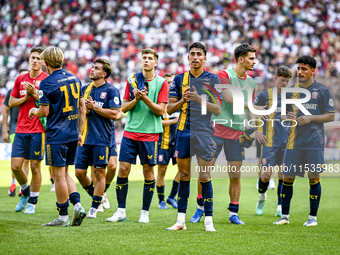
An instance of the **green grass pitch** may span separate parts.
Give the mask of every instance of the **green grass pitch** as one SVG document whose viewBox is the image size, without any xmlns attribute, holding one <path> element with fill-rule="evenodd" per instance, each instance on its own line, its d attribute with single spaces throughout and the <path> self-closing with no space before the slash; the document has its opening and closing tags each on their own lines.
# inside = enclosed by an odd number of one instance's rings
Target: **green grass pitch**
<svg viewBox="0 0 340 255">
<path fill-rule="evenodd" d="M 274 216 L 277 202 L 276 190 L 269 190 L 265 213 L 261 216 L 255 216 L 255 207 L 258 197 L 255 187 L 256 178 L 242 178 L 242 188 L 239 217 L 247 224 L 243 225 L 234 225 L 227 223 L 229 213 L 227 209 L 229 201 L 228 190 L 229 179 L 213 179 L 214 193 L 214 225 L 217 232 L 205 233 L 203 222 L 192 224 L 188 222 L 196 209 L 196 178 L 191 181 L 191 192 L 187 215 L 187 231 L 168 231 L 164 229 L 174 224 L 177 218 L 177 210 L 173 209 L 163 210 L 158 209 L 158 199 L 155 191 L 150 211 L 150 224 L 139 224 L 138 220 L 142 204 L 142 190 L 143 184 L 140 166 L 135 166 L 131 173 L 127 203 L 127 221 L 120 223 L 108 223 L 104 220 L 113 214 L 117 207 L 114 183 L 108 191 L 108 197 L 112 207 L 103 213 L 97 213 L 97 219 L 85 219 L 81 227 L 54 228 L 44 227 L 40 225 L 56 218 L 58 214 L 55 203 L 55 194 L 50 192 L 49 175 L 45 165 L 42 170 L 43 178 L 43 184 L 36 209 L 36 215 L 26 215 L 22 212 L 17 214 L 14 209 L 19 200 L 18 196 L 14 198 L 8 196 L 7 191 L 10 180 L 9 161 L 0 161 L 0 199 L 1 203 L 0 212 L 0 254 L 203 254 L 315 254 L 319 253 L 336 254 L 340 252 L 339 240 L 340 234 L 340 227 L 339 214 L 340 208 L 339 197 L 340 191 L 339 178 L 322 178 L 322 195 L 318 218 L 318 227 L 303 227 L 309 212 L 309 187 L 307 179 L 297 179 L 294 188 L 294 194 L 291 207 L 291 221 L 289 225 L 277 226 L 272 225 L 278 218 Z M 176 167 L 170 167 L 166 177 L 166 197 L 169 193 L 171 188 L 171 180 L 177 171 Z M 78 190 L 81 194 L 82 204 L 88 211 L 91 199 L 78 183 Z M 71 204 L 69 210 L 71 217 L 74 211 Z"/>
</svg>

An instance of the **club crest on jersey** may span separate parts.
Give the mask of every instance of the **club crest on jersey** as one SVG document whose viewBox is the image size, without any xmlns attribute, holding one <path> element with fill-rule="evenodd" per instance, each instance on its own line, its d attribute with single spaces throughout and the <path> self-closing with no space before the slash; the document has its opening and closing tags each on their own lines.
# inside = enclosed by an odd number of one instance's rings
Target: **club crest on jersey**
<svg viewBox="0 0 340 255">
<path fill-rule="evenodd" d="M 209 90 L 208 89 L 210 88 L 208 86 L 204 85 L 203 84 L 203 89 Z"/>
<path fill-rule="evenodd" d="M 118 97 L 114 97 L 114 102 L 115 104 L 119 104 L 119 98 Z"/>
<path fill-rule="evenodd" d="M 100 96 L 101 99 L 105 99 L 107 94 L 106 92 L 102 92 Z"/>
<path fill-rule="evenodd" d="M 262 158 L 262 165 L 266 165 L 267 163 L 267 159 L 266 158 Z"/>
<path fill-rule="evenodd" d="M 163 155 L 159 155 L 159 161 L 163 161 Z"/>
<path fill-rule="evenodd" d="M 315 99 L 318 97 L 318 92 L 312 92 L 312 98 Z"/>
<path fill-rule="evenodd" d="M 176 157 L 177 159 L 178 155 L 178 151 L 175 151 L 174 157 Z"/>
</svg>

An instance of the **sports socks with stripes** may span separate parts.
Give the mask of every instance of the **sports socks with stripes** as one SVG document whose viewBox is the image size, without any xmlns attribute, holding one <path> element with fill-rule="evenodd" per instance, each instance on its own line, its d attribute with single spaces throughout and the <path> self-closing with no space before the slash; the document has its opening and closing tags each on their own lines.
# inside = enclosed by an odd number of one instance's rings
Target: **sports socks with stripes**
<svg viewBox="0 0 340 255">
<path fill-rule="evenodd" d="M 155 188 L 155 180 L 144 180 L 143 198 L 143 205 L 142 210 L 149 211 L 149 208 L 151 203 Z M 164 199 L 164 185 L 163 187 L 163 201 Z"/>
<path fill-rule="evenodd" d="M 202 182 L 201 180 L 202 189 L 202 193 L 204 208 L 205 216 L 212 216 L 213 214 L 213 189 L 211 180 L 207 181 L 209 182 Z"/>
<path fill-rule="evenodd" d="M 128 190 L 128 178 L 125 178 L 117 177 L 116 189 L 116 193 L 118 204 L 118 208 L 126 208 L 126 198 Z"/>
<path fill-rule="evenodd" d="M 289 215 L 290 205 L 291 199 L 293 195 L 293 183 L 287 183 L 283 181 L 282 194 L 282 215 Z"/>
<path fill-rule="evenodd" d="M 94 191 L 94 184 L 92 180 L 91 183 L 91 184 L 87 186 L 83 187 L 90 196 L 93 197 L 94 193 L 93 195 Z"/>
<path fill-rule="evenodd" d="M 177 194 L 178 190 L 179 183 L 173 180 L 173 182 L 171 192 L 169 196 L 169 198 L 175 198 L 176 194 Z"/>
<path fill-rule="evenodd" d="M 159 202 L 164 201 L 164 194 L 165 186 L 163 185 L 164 186 L 159 186 L 155 187 L 157 188 L 157 191 Z"/>
<path fill-rule="evenodd" d="M 283 184 L 283 180 L 279 180 L 278 183 L 277 191 L 278 201 L 278 205 L 282 205 L 282 198 L 281 196 Z"/>
<path fill-rule="evenodd" d="M 319 180 L 317 183 L 309 183 L 310 185 L 310 216 L 315 216 L 316 218 L 318 210 L 321 196 L 321 185 Z"/>
<path fill-rule="evenodd" d="M 260 193 L 264 193 L 266 192 L 268 188 L 269 182 L 264 183 L 260 177 L 259 179 L 258 184 L 259 188 L 258 186 L 258 192 Z"/>
<path fill-rule="evenodd" d="M 185 215 L 187 208 L 188 200 L 190 192 L 190 180 L 185 181 L 181 180 L 180 180 L 179 184 L 178 197 L 178 213 L 184 213 Z"/>
</svg>

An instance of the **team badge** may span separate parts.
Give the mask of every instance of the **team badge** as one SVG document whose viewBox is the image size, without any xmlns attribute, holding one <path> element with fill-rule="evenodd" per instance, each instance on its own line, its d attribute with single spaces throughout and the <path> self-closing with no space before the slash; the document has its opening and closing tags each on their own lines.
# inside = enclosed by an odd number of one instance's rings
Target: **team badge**
<svg viewBox="0 0 340 255">
<path fill-rule="evenodd" d="M 42 90 L 38 90 L 39 99 L 43 97 L 43 91 Z"/>
<path fill-rule="evenodd" d="M 209 90 L 208 89 L 210 88 L 208 86 L 204 85 L 203 84 L 203 89 Z"/>
<path fill-rule="evenodd" d="M 102 92 L 100 96 L 101 99 L 105 99 L 107 94 L 106 92 Z"/>
<path fill-rule="evenodd" d="M 178 151 L 175 151 L 174 157 L 176 157 L 177 159 L 178 155 Z"/>
<path fill-rule="evenodd" d="M 334 102 L 332 98 L 330 98 L 329 101 L 329 105 L 333 107 L 334 107 Z"/>
<path fill-rule="evenodd" d="M 114 102 L 115 104 L 119 104 L 119 98 L 118 97 L 114 97 Z"/>
<path fill-rule="evenodd" d="M 159 161 L 163 161 L 163 155 L 159 155 Z"/>
<path fill-rule="evenodd" d="M 318 97 L 318 92 L 312 92 L 312 98 L 315 99 Z"/>
<path fill-rule="evenodd" d="M 266 158 L 262 158 L 262 165 L 266 165 L 267 163 L 267 159 Z"/>
</svg>

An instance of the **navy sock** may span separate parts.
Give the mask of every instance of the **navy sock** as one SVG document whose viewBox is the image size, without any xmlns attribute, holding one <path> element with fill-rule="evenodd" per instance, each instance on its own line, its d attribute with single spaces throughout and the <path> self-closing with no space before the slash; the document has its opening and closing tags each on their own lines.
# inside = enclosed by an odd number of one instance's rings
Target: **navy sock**
<svg viewBox="0 0 340 255">
<path fill-rule="evenodd" d="M 282 193 L 281 195 L 282 199 L 282 214 L 289 215 L 290 205 L 291 199 L 293 195 L 293 183 L 285 183 L 283 180 Z"/>
<path fill-rule="evenodd" d="M 149 208 L 151 203 L 155 188 L 155 180 L 145 180 L 144 184 L 143 197 L 143 205 L 142 210 L 149 211 Z M 163 200 L 164 198 L 164 190 L 163 191 Z M 162 187 L 164 188 L 164 186 Z"/>
<path fill-rule="evenodd" d="M 92 180 L 91 184 L 85 187 L 83 187 L 90 196 L 93 197 L 94 189 L 94 185 Z"/>
<path fill-rule="evenodd" d="M 106 185 L 105 189 L 104 194 L 110 186 L 110 184 L 106 184 Z"/>
<path fill-rule="evenodd" d="M 28 187 L 24 190 L 22 190 L 22 195 L 25 197 L 29 197 L 30 195 L 30 185 L 28 185 Z"/>
<path fill-rule="evenodd" d="M 118 203 L 118 208 L 126 208 L 126 200 L 128 189 L 128 178 L 123 178 L 117 177 L 116 192 L 117 199 Z"/>
<path fill-rule="evenodd" d="M 320 201 L 321 195 L 321 186 L 320 181 L 316 183 L 309 183 L 310 185 L 310 215 L 313 216 L 317 216 L 317 213 Z"/>
<path fill-rule="evenodd" d="M 230 212 L 238 213 L 239 209 L 239 203 L 235 204 L 237 203 L 230 203 L 228 209 Z"/>
<path fill-rule="evenodd" d="M 184 181 L 180 180 L 179 184 L 178 195 L 178 212 L 181 213 L 186 213 L 188 201 L 189 196 L 190 192 L 190 180 L 186 181 Z"/>
<path fill-rule="evenodd" d="M 38 198 L 38 196 L 34 197 L 29 197 L 28 203 L 33 204 L 37 204 Z"/>
<path fill-rule="evenodd" d="M 50 180 L 52 185 L 53 183 L 54 185 L 54 179 L 52 178 Z"/>
<path fill-rule="evenodd" d="M 203 206 L 204 204 L 203 200 L 203 196 L 198 194 L 197 199 L 197 203 L 199 206 Z"/>
<path fill-rule="evenodd" d="M 157 188 L 157 195 L 158 193 L 159 202 L 164 201 L 164 192 L 165 186 L 159 186 L 155 187 Z"/>
<path fill-rule="evenodd" d="M 278 205 L 282 205 L 282 198 L 281 196 L 282 192 L 283 180 L 279 180 L 277 189 L 278 201 Z"/>
<path fill-rule="evenodd" d="M 201 182 L 202 188 L 202 195 L 203 199 L 205 216 L 212 216 L 213 214 L 213 188 L 211 180 L 207 181 L 209 182 Z"/>
<path fill-rule="evenodd" d="M 97 209 L 101 202 L 102 198 L 103 197 L 99 196 L 94 195 L 92 199 L 92 203 L 91 207 L 95 208 L 96 209 Z"/>
<path fill-rule="evenodd" d="M 169 196 L 171 198 L 175 198 L 176 194 L 177 194 L 178 188 L 179 183 L 175 181 L 173 181 L 171 192 Z"/>
<path fill-rule="evenodd" d="M 68 215 L 69 200 L 68 199 L 65 203 L 61 204 L 56 203 L 57 207 L 58 212 L 59 210 L 59 215 Z"/>
<path fill-rule="evenodd" d="M 78 203 L 80 203 L 80 194 L 78 192 L 74 192 L 70 194 L 69 197 L 70 202 L 74 205 Z"/>
<path fill-rule="evenodd" d="M 269 183 L 270 182 L 264 183 L 261 179 L 260 177 L 259 180 L 258 185 L 259 183 L 258 192 L 261 193 L 265 193 L 267 190 Z"/>
</svg>

